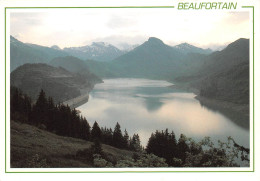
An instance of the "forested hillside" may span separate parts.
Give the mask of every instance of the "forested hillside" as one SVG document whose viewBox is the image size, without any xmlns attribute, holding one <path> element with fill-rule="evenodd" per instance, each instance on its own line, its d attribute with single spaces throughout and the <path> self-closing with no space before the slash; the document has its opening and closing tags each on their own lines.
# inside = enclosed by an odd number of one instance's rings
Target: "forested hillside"
<svg viewBox="0 0 260 181">
<path fill-rule="evenodd" d="M 50 65 L 59 68 L 57 67 L 61 67 L 71 72 L 76 73 L 77 73 L 86 77 L 92 84 L 101 83 L 102 81 L 95 73 L 91 73 L 94 71 L 91 69 L 91 72 L 89 66 L 84 61 L 72 56 L 68 56 L 64 57 L 59 57 L 55 58 L 50 62 L 49 63 Z"/>
<path fill-rule="evenodd" d="M 177 142 L 174 132 L 169 133 L 167 128 L 165 131 L 158 131 L 152 133 L 145 150 L 141 145 L 139 137 L 137 133 L 130 137 L 125 129 L 124 136 L 118 122 L 112 132 L 112 128 L 100 128 L 96 121 L 91 128 L 87 120 L 78 113 L 76 109 L 71 109 L 67 106 L 61 104 L 55 105 L 51 97 L 47 98 L 45 91 L 40 91 L 37 101 L 34 105 L 28 96 L 22 93 L 18 88 L 11 87 L 11 121 L 11 151 L 11 166 L 14 168 L 22 168 L 27 167 L 31 168 L 40 167 L 136 167 L 238 167 L 236 158 L 242 157 L 240 159 L 248 164 L 249 160 L 249 149 L 240 146 L 230 137 L 227 143 L 221 143 L 217 146 L 207 137 L 199 142 L 187 138 L 185 135 L 181 134 Z M 111 145 L 112 147 L 105 145 L 106 144 Z M 65 136 L 70 138 L 60 137 Z"/>
<path fill-rule="evenodd" d="M 217 52 L 211 54 L 205 58 L 204 63 L 195 73 L 191 73 L 187 76 L 183 76 L 176 79 L 175 80 L 182 83 L 185 82 L 191 86 L 196 88 L 200 91 L 200 95 L 214 99 L 223 100 L 241 104 L 249 104 L 249 39 L 240 39 L 228 45 L 224 50 Z"/>
<path fill-rule="evenodd" d="M 50 66 L 46 64 L 25 64 L 15 69 L 11 74 L 11 86 L 15 86 L 19 88 L 28 95 L 35 101 L 37 98 L 39 92 L 42 88 L 46 93 L 47 95 L 53 97 L 55 103 L 62 102 L 81 95 L 89 91 L 93 88 L 94 84 L 101 81 L 96 76 L 92 76 L 88 77 L 89 76 L 70 72 L 63 68 L 58 68 Z"/>
</svg>

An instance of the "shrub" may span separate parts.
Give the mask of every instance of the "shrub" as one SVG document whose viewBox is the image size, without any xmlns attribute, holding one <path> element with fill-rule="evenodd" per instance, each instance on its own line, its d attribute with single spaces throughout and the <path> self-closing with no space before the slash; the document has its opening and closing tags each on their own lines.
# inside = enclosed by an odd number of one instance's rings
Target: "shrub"
<svg viewBox="0 0 260 181">
<path fill-rule="evenodd" d="M 26 167 L 31 168 L 47 168 L 48 166 L 46 159 L 40 158 L 41 157 L 37 154 L 36 154 L 31 157 L 33 158 L 28 159 L 26 163 Z"/>
</svg>

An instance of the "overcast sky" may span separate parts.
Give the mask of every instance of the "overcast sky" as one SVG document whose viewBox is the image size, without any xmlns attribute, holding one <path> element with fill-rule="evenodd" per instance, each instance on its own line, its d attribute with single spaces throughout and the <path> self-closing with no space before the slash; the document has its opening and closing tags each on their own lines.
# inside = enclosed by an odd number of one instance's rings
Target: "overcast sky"
<svg viewBox="0 0 260 181">
<path fill-rule="evenodd" d="M 62 48 L 68 47 L 88 45 L 94 42 L 102 41 L 110 43 L 118 47 L 122 47 L 124 43 L 131 44 L 141 44 L 150 37 L 156 37 L 170 45 L 174 45 L 186 42 L 202 48 L 210 48 L 215 49 L 219 46 L 225 45 L 240 38 L 249 38 L 250 34 L 249 17 L 249 12 L 244 12 L 202 11 L 178 11 L 171 9 L 51 9 L 32 12 L 12 12 L 10 15 L 10 33 L 19 40 L 26 43 L 32 43 L 47 46 L 57 45 Z"/>
</svg>

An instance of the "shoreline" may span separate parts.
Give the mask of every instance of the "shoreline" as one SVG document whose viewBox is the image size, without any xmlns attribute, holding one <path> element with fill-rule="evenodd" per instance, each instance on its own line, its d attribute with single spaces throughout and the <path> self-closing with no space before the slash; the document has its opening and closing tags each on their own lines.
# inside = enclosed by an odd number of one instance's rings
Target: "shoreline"
<svg viewBox="0 0 260 181">
<path fill-rule="evenodd" d="M 212 99 L 197 95 L 194 99 L 198 100 L 201 105 L 214 111 L 219 112 L 228 118 L 234 123 L 239 126 L 247 130 L 249 130 L 249 125 L 250 121 L 249 110 L 250 109 L 249 105 L 245 104 L 236 104 L 231 102 L 220 100 Z"/>
<path fill-rule="evenodd" d="M 237 125 L 247 130 L 249 130 L 250 117 L 249 112 L 250 114 L 250 106 L 247 104 L 238 104 L 227 101 L 214 99 L 209 98 L 202 96 L 199 95 L 199 90 L 186 84 L 175 84 L 169 87 L 188 91 L 193 93 L 196 95 L 195 99 L 198 100 L 201 105 L 214 111 L 219 112 L 225 116 Z"/>
<path fill-rule="evenodd" d="M 88 92 L 84 94 L 74 98 L 68 100 L 63 102 L 64 105 L 68 105 L 69 107 L 73 109 L 78 107 L 88 102 L 89 96 L 89 92 Z"/>
<path fill-rule="evenodd" d="M 199 94 L 199 90 L 193 87 L 187 86 L 189 85 L 181 84 L 176 84 L 173 82 L 169 82 L 174 84 L 169 86 L 171 88 L 173 88 L 178 89 L 191 92 L 197 95 Z"/>
<path fill-rule="evenodd" d="M 199 95 L 199 90 L 195 88 L 185 85 L 175 84 L 168 87 L 173 88 L 174 88 L 187 91 L 192 92 L 196 95 L 195 99 L 198 100 L 201 105 L 212 110 L 213 111 L 219 112 L 225 116 L 237 125 L 247 130 L 249 130 L 249 124 L 250 120 L 249 113 L 250 106 L 246 104 L 238 104 L 222 100 L 213 99 L 205 97 Z M 73 109 L 78 107 L 88 102 L 89 98 L 89 93 L 93 90 L 94 86 L 90 88 L 82 89 L 81 91 L 83 94 L 74 98 L 68 100 L 63 102 L 63 104 L 70 106 L 69 107 Z"/>
<path fill-rule="evenodd" d="M 73 109 L 78 107 L 88 102 L 89 98 L 89 94 L 94 88 L 96 84 L 95 84 L 90 87 L 83 89 L 80 90 L 81 94 L 82 93 L 81 95 L 65 101 L 63 103 L 64 105 L 68 105 L 69 107 Z"/>
</svg>

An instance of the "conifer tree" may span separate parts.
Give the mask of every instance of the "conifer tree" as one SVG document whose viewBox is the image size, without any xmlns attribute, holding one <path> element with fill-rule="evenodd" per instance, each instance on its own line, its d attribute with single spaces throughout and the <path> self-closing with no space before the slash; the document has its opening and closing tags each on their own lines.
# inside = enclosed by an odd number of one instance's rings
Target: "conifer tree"
<svg viewBox="0 0 260 181">
<path fill-rule="evenodd" d="M 123 141 L 124 143 L 123 137 L 119 123 L 117 121 L 117 123 L 114 129 L 113 136 L 113 145 L 118 148 L 123 148 Z"/>
<path fill-rule="evenodd" d="M 101 138 L 102 143 L 108 144 L 109 145 L 113 145 L 113 132 L 111 128 L 109 129 L 105 127 L 106 128 L 101 128 L 102 135 Z"/>
<path fill-rule="evenodd" d="M 151 136 L 149 139 L 146 149 L 147 153 L 151 153 L 155 154 L 155 155 L 166 159 L 167 164 L 172 165 L 170 166 L 175 166 L 173 160 L 176 156 L 177 145 L 175 135 L 173 131 L 170 135 L 167 128 L 165 131 L 160 131 L 162 132 L 156 131 L 155 134 L 153 132 Z"/>
<path fill-rule="evenodd" d="M 125 128 L 123 139 L 123 148 L 124 148 L 128 149 L 129 147 L 129 136 L 127 131 L 126 130 Z"/>
<path fill-rule="evenodd" d="M 52 98 L 50 97 L 48 98 L 47 107 L 47 119 L 46 124 L 47 128 L 49 131 L 53 131 L 54 129 L 54 122 L 56 121 L 55 117 L 56 115 L 56 111 L 54 103 Z"/>
<path fill-rule="evenodd" d="M 179 140 L 178 139 L 177 150 L 178 151 L 177 154 L 178 158 L 180 158 L 184 164 L 186 157 L 186 152 L 189 151 L 189 148 L 186 142 L 187 140 L 186 136 L 182 134 L 181 133 Z"/>
<path fill-rule="evenodd" d="M 34 119 L 33 121 L 37 124 L 44 124 L 46 127 L 46 123 L 48 116 L 47 117 L 48 104 L 45 92 L 42 90 L 41 90 L 35 105 L 33 107 L 33 119 Z"/>
<path fill-rule="evenodd" d="M 92 128 L 91 133 L 91 139 L 94 141 L 96 139 L 100 140 L 101 138 L 101 130 L 97 122 L 95 121 Z"/>
<path fill-rule="evenodd" d="M 101 144 L 99 139 L 94 139 L 94 143 L 91 147 L 91 150 L 93 154 L 96 154 L 103 155 L 103 152 Z"/>
<path fill-rule="evenodd" d="M 35 107 L 39 109 L 45 110 L 48 106 L 46 95 L 44 91 L 43 90 L 42 88 L 40 92 L 40 93 L 36 102 Z"/>
<path fill-rule="evenodd" d="M 10 103 L 11 114 L 11 118 L 12 120 L 16 120 L 21 122 L 25 122 L 29 123 L 29 118 L 31 114 L 31 104 L 32 106 L 31 99 L 25 94 L 23 94 L 21 90 L 15 87 L 11 86 Z"/>
<path fill-rule="evenodd" d="M 81 138 L 86 140 L 90 140 L 90 126 L 88 122 L 85 117 L 80 119 L 82 120 L 81 123 L 81 127 L 80 125 L 81 131 Z"/>
<path fill-rule="evenodd" d="M 71 110 L 71 128 L 70 128 L 72 131 L 72 137 L 79 138 L 80 136 L 79 137 L 80 129 L 80 118 L 78 114 L 78 113 L 75 108 Z"/>
<path fill-rule="evenodd" d="M 137 151 L 135 152 L 139 152 L 143 149 L 142 148 L 139 136 L 138 134 L 134 134 L 132 138 L 130 140 L 130 145 L 129 146 L 130 150 Z"/>
</svg>

